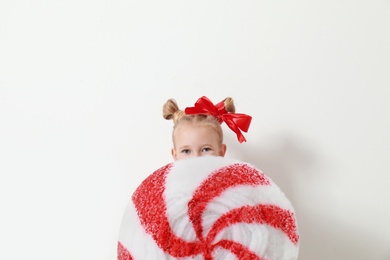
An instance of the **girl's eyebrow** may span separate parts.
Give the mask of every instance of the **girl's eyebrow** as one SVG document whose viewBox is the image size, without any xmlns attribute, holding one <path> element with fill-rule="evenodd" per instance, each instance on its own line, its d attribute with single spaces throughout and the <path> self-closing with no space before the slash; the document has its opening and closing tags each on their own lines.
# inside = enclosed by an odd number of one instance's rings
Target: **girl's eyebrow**
<svg viewBox="0 0 390 260">
<path fill-rule="evenodd" d="M 187 145 L 182 146 L 178 147 L 179 150 L 183 149 L 187 149 L 190 147 Z"/>
</svg>

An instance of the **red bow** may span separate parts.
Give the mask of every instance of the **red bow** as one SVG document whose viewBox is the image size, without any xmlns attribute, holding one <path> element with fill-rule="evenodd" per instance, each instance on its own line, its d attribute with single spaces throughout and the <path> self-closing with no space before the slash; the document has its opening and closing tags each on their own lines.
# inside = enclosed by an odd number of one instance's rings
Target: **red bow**
<svg viewBox="0 0 390 260">
<path fill-rule="evenodd" d="M 218 119 L 219 123 L 225 122 L 231 130 L 235 132 L 240 143 L 247 141 L 240 130 L 247 132 L 252 118 L 251 116 L 245 114 L 233 113 L 229 113 L 225 110 L 224 101 L 222 101 L 215 105 L 207 98 L 207 97 L 203 96 L 198 99 L 193 107 L 189 107 L 185 108 L 185 114 L 196 114 L 211 115 Z"/>
</svg>

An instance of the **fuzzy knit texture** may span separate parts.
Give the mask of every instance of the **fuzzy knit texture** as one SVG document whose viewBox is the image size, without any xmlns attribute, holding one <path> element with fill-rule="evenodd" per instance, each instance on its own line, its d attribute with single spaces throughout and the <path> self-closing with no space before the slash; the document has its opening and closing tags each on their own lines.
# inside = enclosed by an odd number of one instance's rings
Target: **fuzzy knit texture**
<svg viewBox="0 0 390 260">
<path fill-rule="evenodd" d="M 181 160 L 170 163 L 158 169 L 147 177 L 137 188 L 127 206 L 121 223 L 118 242 L 118 260 L 155 260 L 174 259 L 187 260 L 192 259 L 203 260 L 293 260 L 298 259 L 299 243 L 299 234 L 294 209 L 291 203 L 278 186 L 260 170 L 248 163 L 221 157 L 207 156 Z"/>
</svg>

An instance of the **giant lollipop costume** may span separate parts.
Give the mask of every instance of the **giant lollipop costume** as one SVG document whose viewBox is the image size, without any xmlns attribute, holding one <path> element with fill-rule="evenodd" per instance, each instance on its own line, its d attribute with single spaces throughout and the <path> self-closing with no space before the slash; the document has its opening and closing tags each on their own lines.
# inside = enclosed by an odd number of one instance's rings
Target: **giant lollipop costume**
<svg viewBox="0 0 390 260">
<path fill-rule="evenodd" d="M 168 164 L 158 169 L 146 178 L 134 192 L 124 214 L 120 230 L 118 245 L 118 260 L 202 259 L 209 260 L 235 259 L 246 260 L 294 260 L 298 258 L 299 240 L 299 235 L 293 206 L 276 184 L 262 172 L 252 165 L 244 162 L 213 156 L 205 156 L 176 161 Z"/>
</svg>

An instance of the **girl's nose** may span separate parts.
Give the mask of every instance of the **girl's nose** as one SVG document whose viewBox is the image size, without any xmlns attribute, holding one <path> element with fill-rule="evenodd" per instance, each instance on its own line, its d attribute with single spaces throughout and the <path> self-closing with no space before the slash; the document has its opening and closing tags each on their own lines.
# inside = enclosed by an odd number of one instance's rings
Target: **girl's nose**
<svg viewBox="0 0 390 260">
<path fill-rule="evenodd" d="M 192 155 L 194 156 L 192 157 L 198 157 L 203 155 L 199 152 L 197 151 L 196 151 L 194 151 Z"/>
</svg>

